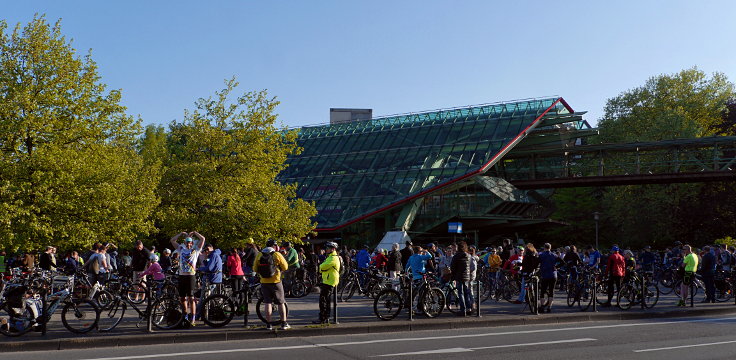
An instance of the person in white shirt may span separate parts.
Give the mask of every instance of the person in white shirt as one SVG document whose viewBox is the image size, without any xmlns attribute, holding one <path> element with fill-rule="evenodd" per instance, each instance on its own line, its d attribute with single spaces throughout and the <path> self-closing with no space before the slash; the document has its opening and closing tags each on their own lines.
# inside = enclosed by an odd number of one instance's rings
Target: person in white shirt
<svg viewBox="0 0 736 360">
<path fill-rule="evenodd" d="M 204 237 L 195 230 L 190 233 L 182 232 L 172 237 L 170 241 L 179 254 L 180 265 L 179 267 L 178 290 L 187 321 L 193 326 L 195 325 L 196 307 L 194 293 L 196 286 L 196 268 L 197 260 L 200 254 L 205 241 Z M 182 235 L 185 239 L 182 245 L 177 242 Z M 193 236 L 197 237 L 199 241 L 196 247 L 194 243 Z"/>
</svg>

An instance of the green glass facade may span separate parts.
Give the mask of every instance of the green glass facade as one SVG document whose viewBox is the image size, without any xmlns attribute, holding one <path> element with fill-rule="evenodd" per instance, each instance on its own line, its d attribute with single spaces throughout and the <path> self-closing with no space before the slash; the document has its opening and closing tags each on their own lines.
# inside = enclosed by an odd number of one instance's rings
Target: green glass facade
<svg viewBox="0 0 736 360">
<path fill-rule="evenodd" d="M 580 127 L 581 117 L 575 115 L 562 98 L 545 98 L 391 116 L 343 124 L 305 127 L 299 130 L 298 143 L 304 150 L 301 154 L 288 159 L 288 168 L 280 174 L 279 180 L 286 183 L 298 183 L 298 196 L 316 203 L 318 231 L 337 231 L 353 224 L 365 227 L 366 220 L 380 218 L 392 227 L 402 208 L 419 200 L 461 188 L 470 190 L 474 211 L 481 215 L 494 208 L 487 198 L 496 196 L 481 185 L 467 183 L 498 164 L 504 156 L 525 139 L 532 139 L 544 145 L 546 133 L 558 134 L 546 138 L 548 142 L 559 142 L 559 124 L 572 123 L 574 127 Z M 434 202 L 426 202 L 420 206 L 418 213 L 423 215 Z"/>
</svg>

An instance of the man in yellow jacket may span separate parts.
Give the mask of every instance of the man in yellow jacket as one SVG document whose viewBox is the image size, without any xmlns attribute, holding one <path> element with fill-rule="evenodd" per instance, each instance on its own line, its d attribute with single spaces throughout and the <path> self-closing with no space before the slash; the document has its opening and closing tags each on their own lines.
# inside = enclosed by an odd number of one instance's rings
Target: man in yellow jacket
<svg viewBox="0 0 736 360">
<path fill-rule="evenodd" d="M 265 316 L 267 323 L 266 330 L 273 330 L 271 319 L 272 311 L 272 304 L 278 305 L 281 318 L 281 329 L 286 330 L 291 328 L 287 322 L 286 304 L 283 285 L 281 281 L 281 274 L 288 269 L 288 264 L 283 256 L 272 247 L 267 247 L 257 254 L 253 264 L 253 270 L 260 276 L 261 292 L 266 312 Z"/>
<path fill-rule="evenodd" d="M 342 263 L 341 262 L 341 257 L 336 253 L 337 244 L 333 242 L 326 242 L 325 247 L 326 258 L 319 266 L 322 276 L 322 282 L 320 285 L 320 291 L 319 306 L 320 310 L 319 315 L 319 320 L 313 321 L 316 324 L 324 324 L 328 323 L 331 312 L 331 295 L 335 288 L 339 283 L 339 276 Z"/>
</svg>

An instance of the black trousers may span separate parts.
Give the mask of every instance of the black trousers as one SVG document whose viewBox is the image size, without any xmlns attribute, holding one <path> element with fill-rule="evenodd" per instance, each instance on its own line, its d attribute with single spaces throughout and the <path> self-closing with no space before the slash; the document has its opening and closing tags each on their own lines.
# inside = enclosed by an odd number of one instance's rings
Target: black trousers
<svg viewBox="0 0 736 360">
<path fill-rule="evenodd" d="M 319 308 L 320 309 L 319 316 L 319 320 L 323 322 L 329 320 L 331 314 L 332 294 L 334 290 L 334 286 L 332 286 L 325 284 L 320 284 L 319 287 L 320 287 Z"/>
<path fill-rule="evenodd" d="M 616 293 L 620 291 L 622 281 L 623 277 L 610 275 L 608 281 L 607 292 L 608 290 L 608 303 L 610 304 L 613 297 L 615 293 L 613 292 L 614 284 L 616 289 Z"/>
<path fill-rule="evenodd" d="M 709 301 L 714 301 L 715 299 L 715 283 L 714 274 L 704 273 L 702 277 L 705 286 L 706 294 L 706 300 Z"/>
</svg>

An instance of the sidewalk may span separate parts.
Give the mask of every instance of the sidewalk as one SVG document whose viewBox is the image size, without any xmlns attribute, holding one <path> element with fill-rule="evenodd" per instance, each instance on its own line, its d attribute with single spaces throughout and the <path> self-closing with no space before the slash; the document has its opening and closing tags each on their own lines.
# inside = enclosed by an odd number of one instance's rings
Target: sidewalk
<svg viewBox="0 0 736 360">
<path fill-rule="evenodd" d="M 84 335 L 77 335 L 66 331 L 57 315 L 52 318 L 46 336 L 32 332 L 18 338 L 1 338 L 0 343 L 0 352 L 11 351 L 37 351 L 82 348 L 160 344 L 165 343 L 204 342 L 282 337 L 298 337 L 330 335 L 360 334 L 425 330 L 563 323 L 591 321 L 649 319 L 673 317 L 736 314 L 736 306 L 733 301 L 715 304 L 701 304 L 696 302 L 695 307 L 679 308 L 675 306 L 676 298 L 672 295 L 662 295 L 654 309 L 643 310 L 637 307 L 624 312 L 616 307 L 604 308 L 599 307 L 597 312 L 588 311 L 582 312 L 576 307 L 568 308 L 562 293 L 557 296 L 553 312 L 533 316 L 524 306 L 490 300 L 481 304 L 481 317 L 457 317 L 445 310 L 439 317 L 432 319 L 419 315 L 412 321 L 408 321 L 408 313 L 404 310 L 395 320 L 381 321 L 373 313 L 373 299 L 358 297 L 338 304 L 338 324 L 326 326 L 310 324 L 318 315 L 318 294 L 311 294 L 301 299 L 287 299 L 289 306 L 289 322 L 293 328 L 286 331 L 266 331 L 251 304 L 248 328 L 244 327 L 243 317 L 236 317 L 227 327 L 213 329 L 200 322 L 193 328 L 168 331 L 156 331 L 152 334 L 146 333 L 144 323 L 142 328 L 136 328 L 137 316 L 133 317 L 132 311 L 126 312 L 126 319 L 111 333 L 90 332 Z"/>
</svg>

